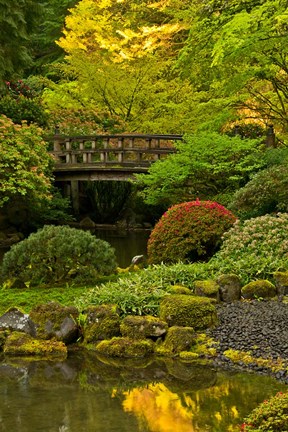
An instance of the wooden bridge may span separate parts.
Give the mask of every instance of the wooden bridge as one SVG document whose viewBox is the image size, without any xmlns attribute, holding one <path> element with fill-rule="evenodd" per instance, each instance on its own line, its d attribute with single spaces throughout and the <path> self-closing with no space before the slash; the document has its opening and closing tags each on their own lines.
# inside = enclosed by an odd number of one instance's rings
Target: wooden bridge
<svg viewBox="0 0 288 432">
<path fill-rule="evenodd" d="M 182 140 L 182 135 L 156 135 L 134 134 L 118 134 L 68 137 L 57 134 L 53 136 L 53 150 L 50 152 L 55 159 L 54 174 L 56 182 L 64 182 L 66 195 L 70 196 L 75 212 L 79 210 L 79 181 L 112 180 L 121 181 L 131 179 L 138 173 L 145 173 L 154 161 L 158 160 L 176 151 L 174 145 L 175 141 Z"/>
<path fill-rule="evenodd" d="M 136 173 L 146 172 L 152 163 L 164 156 L 175 152 L 174 142 L 178 140 L 182 140 L 182 135 L 152 135 L 130 134 L 116 134 L 114 135 L 105 135 L 83 136 L 68 137 L 55 135 L 53 139 L 53 150 L 51 152 L 55 159 L 54 175 L 57 181 L 90 180 L 123 180 L 131 178 Z"/>
</svg>

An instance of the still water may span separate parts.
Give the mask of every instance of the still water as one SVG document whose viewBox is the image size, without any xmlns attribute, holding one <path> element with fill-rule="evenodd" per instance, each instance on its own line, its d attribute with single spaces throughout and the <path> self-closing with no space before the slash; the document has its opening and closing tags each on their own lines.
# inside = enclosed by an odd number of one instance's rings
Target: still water
<svg viewBox="0 0 288 432">
<path fill-rule="evenodd" d="M 150 234 L 150 230 L 128 231 L 126 230 L 101 229 L 93 231 L 93 233 L 96 237 L 106 241 L 115 249 L 115 253 L 117 258 L 117 262 L 119 267 L 124 268 L 128 267 L 131 263 L 132 258 L 137 255 L 142 255 L 146 256 L 147 252 L 147 242 Z"/>
<path fill-rule="evenodd" d="M 229 373 L 196 363 L 185 363 L 173 359 L 125 360 L 109 360 L 90 353 L 86 356 L 74 353 L 64 362 L 34 361 L 0 358 L 0 432 L 156 432 L 220 432 L 237 431 L 243 417 L 260 402 L 279 391 L 283 391 L 287 388 L 271 378 L 252 374 Z"/>
</svg>

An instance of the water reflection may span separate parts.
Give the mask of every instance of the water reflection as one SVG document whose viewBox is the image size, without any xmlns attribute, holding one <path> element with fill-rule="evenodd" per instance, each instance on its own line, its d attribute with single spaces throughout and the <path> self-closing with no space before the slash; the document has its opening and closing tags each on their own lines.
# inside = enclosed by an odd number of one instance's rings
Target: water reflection
<svg viewBox="0 0 288 432">
<path fill-rule="evenodd" d="M 120 268 L 125 268 L 129 266 L 133 257 L 137 255 L 147 255 L 147 242 L 150 234 L 150 230 L 127 231 L 129 230 L 111 230 L 99 229 L 92 232 L 96 237 L 106 241 L 110 243 L 115 250 L 116 255 L 118 264 Z"/>
<path fill-rule="evenodd" d="M 237 430 L 236 426 L 249 411 L 264 399 L 286 387 L 270 378 L 247 374 L 228 374 L 200 364 L 187 364 L 174 360 L 153 359 L 137 361 L 110 360 L 93 355 L 84 356 L 73 354 L 64 362 L 33 361 L 2 358 L 0 365 L 0 431 L 38 432 L 42 431 L 49 432 L 117 432 L 191 432 L 206 431 L 221 432 Z"/>
</svg>

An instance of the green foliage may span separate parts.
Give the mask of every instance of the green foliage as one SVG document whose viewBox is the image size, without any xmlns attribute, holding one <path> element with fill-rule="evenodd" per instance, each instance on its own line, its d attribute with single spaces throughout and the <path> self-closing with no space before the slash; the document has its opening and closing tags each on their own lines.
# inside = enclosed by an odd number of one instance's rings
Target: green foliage
<svg viewBox="0 0 288 432">
<path fill-rule="evenodd" d="M 199 198 L 217 200 L 222 196 L 220 202 L 226 205 L 227 201 L 224 196 L 230 195 L 249 180 L 249 176 L 266 165 L 264 158 L 265 150 L 259 140 L 243 139 L 239 136 L 230 137 L 222 134 L 204 132 L 186 136 L 184 142 L 175 144 L 178 153 L 168 156 L 165 160 L 155 162 L 151 167 L 148 174 L 136 176 L 143 190 L 143 194 L 146 202 L 150 204 L 164 203 L 168 205 L 187 200 Z"/>
<path fill-rule="evenodd" d="M 267 168 L 254 175 L 250 181 L 242 188 L 236 192 L 230 205 L 229 208 L 236 213 L 243 219 L 247 219 L 253 217 L 261 216 L 265 214 L 279 211 L 284 212 L 288 212 L 288 166 L 286 162 L 285 164 L 273 166 Z"/>
<path fill-rule="evenodd" d="M 223 235 L 223 243 L 220 249 L 209 262 L 209 267 L 213 272 L 222 273 L 233 273 L 238 275 L 244 284 L 256 279 L 266 279 L 271 280 L 273 272 L 287 267 L 287 263 L 288 243 L 287 239 L 288 217 L 288 213 L 279 213 L 276 215 L 267 215 L 247 220 L 243 222 L 237 221 L 233 227 Z"/>
<path fill-rule="evenodd" d="M 287 40 L 288 36 L 286 24 L 287 20 L 287 0 L 254 0 L 244 1 L 232 0 L 228 2 L 224 0 L 212 0 L 208 2 L 195 2 L 186 13 L 186 18 L 190 24 L 190 33 L 181 54 L 180 63 L 202 96 L 202 103 L 199 108 L 199 113 L 207 107 L 207 112 L 203 117 L 209 120 L 209 116 L 223 121 L 223 110 L 233 112 L 244 119 L 257 118 L 263 122 L 277 124 L 287 135 Z"/>
<path fill-rule="evenodd" d="M 138 272 L 132 273 L 128 276 L 122 277 L 118 280 L 114 282 L 108 282 L 95 287 L 95 288 L 85 291 L 85 295 L 79 297 L 75 302 L 79 310 L 84 310 L 89 304 L 100 304 L 113 303 L 119 306 L 122 315 L 150 315 L 157 316 L 160 300 L 169 293 L 173 293 L 173 285 L 177 284 L 181 284 L 188 287 L 192 287 L 195 280 L 208 277 L 208 272 L 207 265 L 201 264 L 184 265 L 183 263 L 179 263 L 172 266 L 160 265 L 153 265 Z"/>
<path fill-rule="evenodd" d="M 93 283 L 102 275 L 107 275 L 113 273 L 116 268 L 115 256 L 114 251 L 108 243 L 95 237 L 89 232 L 87 232 L 66 226 L 52 226 L 46 226 L 37 232 L 32 234 L 26 239 L 15 245 L 4 255 L 1 270 L 1 277 L 4 283 L 16 286 L 35 286 L 39 285 L 70 282 L 81 283 Z"/>
<path fill-rule="evenodd" d="M 48 105 L 50 108 L 48 130 L 51 134 L 54 134 L 56 124 L 61 135 L 84 135 L 101 134 L 106 132 L 115 133 L 121 133 L 123 130 L 123 126 L 119 118 L 112 115 L 104 110 L 86 107 L 84 110 L 83 107 L 75 108 L 74 106 L 69 108 L 59 108 L 51 106 L 49 101 Z"/>
<path fill-rule="evenodd" d="M 47 145 L 42 138 L 43 131 L 34 125 L 29 126 L 24 123 L 21 125 L 16 125 L 9 119 L 0 114 L 0 182 L 1 186 L 0 193 L 0 208 L 14 197 L 23 196 L 28 200 L 35 201 L 49 199 L 49 192 L 51 186 L 50 179 L 52 164 L 52 159 L 47 151 Z"/>
<path fill-rule="evenodd" d="M 113 223 L 120 215 L 131 193 L 132 187 L 131 182 L 108 181 L 94 181 L 92 182 L 85 182 L 84 186 L 88 199 L 91 202 L 94 219 L 99 223 Z"/>
<path fill-rule="evenodd" d="M 47 124 L 47 115 L 42 107 L 39 99 L 33 99 L 21 96 L 17 99 L 14 98 L 9 95 L 5 95 L 0 100 L 0 113 L 10 118 L 14 123 L 21 124 L 22 121 L 26 121 L 28 124 L 35 123 L 42 127 Z"/>
<path fill-rule="evenodd" d="M 0 0 L 0 26 L 1 30 L 0 37 L 0 88 L 1 88 L 3 80 L 11 79 L 15 74 L 20 74 L 32 64 L 32 54 L 29 39 L 34 29 L 38 16 L 39 18 L 40 10 L 38 4 L 32 0 L 23 0 L 16 3 L 11 0 Z"/>
<path fill-rule="evenodd" d="M 283 432 L 287 431 L 288 419 L 288 392 L 279 392 L 273 397 L 263 402 L 251 412 L 251 414 L 245 418 L 245 421 L 242 425 L 241 430 L 248 432 L 253 432 L 251 431 L 260 432 L 260 431 L 267 432 L 272 432 L 276 431 Z"/>
<path fill-rule="evenodd" d="M 154 228 L 149 238 L 148 245 L 148 259 L 150 263 L 172 263 L 181 260 L 196 261 L 200 259 L 206 259 L 212 256 L 219 247 L 223 233 L 229 229 L 236 220 L 235 216 L 225 208 L 217 203 L 208 201 L 201 201 L 197 200 L 180 204 L 173 206 L 163 215 Z"/>
</svg>

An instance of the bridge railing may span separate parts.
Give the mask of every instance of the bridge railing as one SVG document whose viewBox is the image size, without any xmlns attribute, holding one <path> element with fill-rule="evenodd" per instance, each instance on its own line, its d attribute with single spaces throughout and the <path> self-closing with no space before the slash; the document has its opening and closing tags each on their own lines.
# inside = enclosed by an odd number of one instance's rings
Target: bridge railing
<svg viewBox="0 0 288 432">
<path fill-rule="evenodd" d="M 113 134 L 111 135 L 77 136 L 71 137 L 56 135 L 53 138 L 53 149 L 51 152 L 55 159 L 56 165 L 77 166 L 82 165 L 98 165 L 105 166 L 109 165 L 132 166 L 148 166 L 154 161 L 159 159 L 164 155 L 176 152 L 174 145 L 175 141 L 182 140 L 182 135 L 157 135 L 135 134 Z"/>
</svg>

